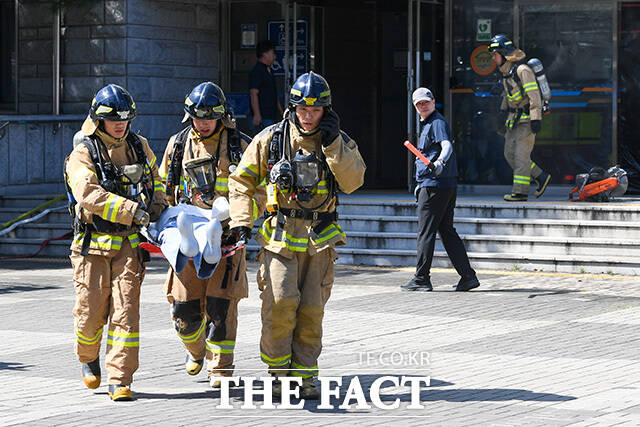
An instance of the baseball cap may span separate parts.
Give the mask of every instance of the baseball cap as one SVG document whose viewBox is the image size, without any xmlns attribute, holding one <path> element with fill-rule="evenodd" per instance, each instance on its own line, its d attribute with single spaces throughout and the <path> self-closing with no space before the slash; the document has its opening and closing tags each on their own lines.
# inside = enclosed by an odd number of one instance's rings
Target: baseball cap
<svg viewBox="0 0 640 427">
<path fill-rule="evenodd" d="M 420 87 L 415 90 L 412 95 L 412 100 L 414 105 L 418 103 L 420 101 L 430 101 L 434 99 L 434 97 L 432 93 L 429 89 L 422 87 Z"/>
</svg>

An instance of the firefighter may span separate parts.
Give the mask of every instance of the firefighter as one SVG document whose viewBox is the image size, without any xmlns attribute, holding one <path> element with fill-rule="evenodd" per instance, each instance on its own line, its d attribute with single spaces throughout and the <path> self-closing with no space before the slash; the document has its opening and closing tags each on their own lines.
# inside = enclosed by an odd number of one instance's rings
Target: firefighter
<svg viewBox="0 0 640 427">
<path fill-rule="evenodd" d="M 537 187 L 533 194 L 537 197 L 541 197 L 551 180 L 551 175 L 543 170 L 531 160 L 531 154 L 535 141 L 535 135 L 541 130 L 542 122 L 542 100 L 540 90 L 534 72 L 524 61 L 526 55 L 523 51 L 515 47 L 512 42 L 505 34 L 498 34 L 491 39 L 489 50 L 493 54 L 493 58 L 502 76 L 502 82 L 504 90 L 502 102 L 500 109 L 509 112 L 505 124 L 506 128 L 504 156 L 513 170 L 513 184 L 511 193 L 504 196 L 505 201 L 527 201 L 531 181 L 535 182 Z"/>
<path fill-rule="evenodd" d="M 237 308 L 239 300 L 248 296 L 245 255 L 245 249 L 240 249 L 232 256 L 221 260 L 208 278 L 200 278 L 192 258 L 178 275 L 173 269 L 169 270 L 165 286 L 166 295 L 171 307 L 171 316 L 176 330 L 186 349 L 185 370 L 190 375 L 196 375 L 201 371 L 205 358 L 211 386 L 215 388 L 220 386 L 219 376 L 232 376 L 238 313 Z M 187 122 L 187 127 L 170 138 L 160 168 L 160 173 L 165 183 L 170 205 L 186 203 L 210 210 L 215 200 L 228 197 L 228 177 L 237 165 L 250 139 L 235 128 L 235 123 L 227 110 L 225 95 L 218 85 L 211 82 L 205 82 L 196 86 L 185 99 L 183 123 Z M 197 182 L 192 178 L 203 174 L 190 174 L 187 169 L 197 158 L 202 160 L 194 162 L 210 169 L 215 178 L 209 182 Z M 258 206 L 252 203 L 252 218 L 257 218 Z"/>
<path fill-rule="evenodd" d="M 106 363 L 109 387 L 108 393 L 113 401 L 132 400 L 130 385 L 138 365 L 139 345 L 139 306 L 140 288 L 145 269 L 145 253 L 139 246 L 140 240 L 139 229 L 158 217 L 167 204 L 154 157 L 146 139 L 131 132 L 130 124 L 137 114 L 132 96 L 119 85 L 111 84 L 98 91 L 93 99 L 89 114 L 82 126 L 82 136 L 65 163 L 65 176 L 74 228 L 70 259 L 72 263 L 76 300 L 73 312 L 76 338 L 75 350 L 81 364 L 84 384 L 91 389 L 97 388 L 101 381 L 99 353 L 104 324 L 108 324 Z"/>
<path fill-rule="evenodd" d="M 277 377 L 288 375 L 302 377 L 301 398 L 316 399 L 320 396 L 314 379 L 318 373 L 317 361 L 321 351 L 322 321 L 325 305 L 330 295 L 334 276 L 334 261 L 338 258 L 334 246 L 346 244 L 346 236 L 337 223 L 337 188 L 349 194 L 362 185 L 366 167 L 356 144 L 340 127 L 339 117 L 331 108 L 331 91 L 323 76 L 310 72 L 299 77 L 290 90 L 289 110 L 282 121 L 266 128 L 253 139 L 236 170 L 230 177 L 230 205 L 232 234 L 238 239 L 247 239 L 251 236 L 252 216 L 252 198 L 259 184 L 267 179 L 267 210 L 270 214 L 257 231 L 256 240 L 262 247 L 259 254 L 258 286 L 261 291 L 262 309 L 261 359 L 269 366 L 269 372 Z M 281 392 L 281 383 L 276 377 L 272 390 L 277 397 Z"/>
</svg>

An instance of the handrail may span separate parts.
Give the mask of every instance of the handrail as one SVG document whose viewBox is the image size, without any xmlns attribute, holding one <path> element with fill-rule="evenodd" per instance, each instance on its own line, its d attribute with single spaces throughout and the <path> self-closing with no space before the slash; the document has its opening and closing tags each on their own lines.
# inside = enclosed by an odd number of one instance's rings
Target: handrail
<svg viewBox="0 0 640 427">
<path fill-rule="evenodd" d="M 67 114 L 53 115 L 0 115 L 0 122 L 59 122 L 78 121 L 82 121 L 88 116 L 85 114 Z"/>
</svg>

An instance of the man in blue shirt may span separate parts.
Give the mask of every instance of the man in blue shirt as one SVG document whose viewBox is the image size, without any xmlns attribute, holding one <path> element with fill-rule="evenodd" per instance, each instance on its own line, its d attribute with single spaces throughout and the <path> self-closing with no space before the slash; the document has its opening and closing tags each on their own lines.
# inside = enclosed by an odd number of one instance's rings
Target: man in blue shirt
<svg viewBox="0 0 640 427">
<path fill-rule="evenodd" d="M 457 192 L 457 163 L 451 140 L 449 126 L 444 118 L 435 108 L 435 100 L 431 90 L 422 87 L 415 90 L 412 96 L 414 106 L 421 118 L 422 130 L 417 148 L 433 163 L 428 167 L 422 161 L 416 158 L 416 189 L 418 221 L 417 256 L 416 273 L 411 281 L 400 286 L 403 291 L 432 291 L 432 285 L 430 281 L 430 271 L 436 239 L 436 232 L 440 233 L 441 239 L 455 269 L 461 277 L 455 291 L 466 291 L 480 286 L 475 271 L 471 268 L 465 248 L 453 225 L 453 221 Z"/>
<path fill-rule="evenodd" d="M 251 105 L 250 117 L 253 132 L 257 133 L 265 127 L 270 125 L 281 119 L 283 114 L 283 110 L 278 98 L 276 81 L 271 69 L 276 58 L 274 45 L 269 41 L 265 40 L 258 43 L 256 49 L 257 61 L 249 76 L 250 105 Z"/>
</svg>

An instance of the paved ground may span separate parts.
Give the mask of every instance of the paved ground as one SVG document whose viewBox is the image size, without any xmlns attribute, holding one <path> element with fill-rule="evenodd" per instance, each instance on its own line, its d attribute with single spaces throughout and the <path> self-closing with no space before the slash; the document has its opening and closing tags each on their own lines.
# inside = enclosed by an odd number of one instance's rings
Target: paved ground
<svg viewBox="0 0 640 427">
<path fill-rule="evenodd" d="M 94 392 L 83 388 L 73 351 L 71 270 L 67 262 L 5 262 L 0 263 L 0 425 L 193 425 L 218 422 L 248 425 L 295 423 L 308 425 L 341 424 L 385 425 L 392 424 L 589 426 L 640 423 L 640 278 L 631 277 L 489 272 L 480 273 L 482 287 L 469 293 L 451 292 L 457 277 L 451 270 L 439 270 L 432 276 L 436 290 L 431 293 L 402 293 L 397 286 L 410 277 L 410 270 L 338 267 L 336 282 L 326 311 L 324 349 L 319 363 L 322 376 L 341 376 L 345 385 L 339 399 L 333 398 L 334 410 L 317 409 L 317 403 L 307 402 L 301 410 L 260 410 L 261 400 L 256 398 L 257 409 L 243 409 L 243 388 L 231 389 L 233 410 L 219 410 L 220 394 L 209 389 L 205 373 L 190 378 L 183 370 L 183 352 L 168 318 L 168 305 L 161 294 L 166 265 L 152 262 L 142 293 L 141 362 L 133 386 L 137 401 L 117 404 L 109 401 L 104 385 Z M 356 375 L 366 392 L 374 380 L 383 375 L 431 375 L 431 384 L 419 392 L 424 409 L 407 409 L 412 397 L 409 387 L 383 387 L 382 399 L 387 405 L 400 398 L 400 409 L 356 409 L 354 400 L 350 409 L 339 409 L 350 382 Z M 242 375 L 264 376 L 266 372 L 258 357 L 260 321 L 258 292 L 255 287 L 255 265 L 250 265 L 251 297 L 241 303 L 236 365 Z"/>
</svg>

